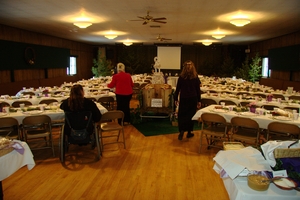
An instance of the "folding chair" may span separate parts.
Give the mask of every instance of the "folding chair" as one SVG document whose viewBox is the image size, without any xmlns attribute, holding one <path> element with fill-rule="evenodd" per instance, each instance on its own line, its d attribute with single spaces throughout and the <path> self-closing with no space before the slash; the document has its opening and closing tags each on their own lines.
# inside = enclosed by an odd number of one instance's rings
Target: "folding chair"
<svg viewBox="0 0 300 200">
<path fill-rule="evenodd" d="M 207 150 L 211 147 L 223 149 L 223 142 L 228 140 L 227 134 L 228 124 L 223 116 L 213 113 L 203 113 L 201 116 L 202 121 L 202 125 L 200 138 L 200 142 L 199 153 L 201 153 L 201 149 L 203 145 L 203 140 L 205 136 L 207 143 Z"/>
<path fill-rule="evenodd" d="M 238 141 L 242 143 L 246 146 L 253 145 L 257 148 L 259 147 L 259 143 L 260 131 L 258 123 L 252 119 L 248 118 L 240 117 L 233 117 L 231 120 L 231 127 L 232 125 L 231 131 L 229 135 L 230 137 L 230 141 Z"/>
<path fill-rule="evenodd" d="M 269 139 L 276 140 L 287 140 L 296 139 L 300 139 L 300 129 L 297 125 L 293 124 L 286 123 L 282 122 L 272 122 L 268 125 L 267 134 L 267 140 L 271 140 Z"/>
<path fill-rule="evenodd" d="M 102 105 L 108 110 L 110 110 L 108 111 L 114 110 L 114 106 L 115 102 L 114 98 L 110 96 L 111 97 L 107 96 L 105 97 L 100 97 L 97 102 L 98 102 Z"/>
<path fill-rule="evenodd" d="M 100 132 L 101 150 L 103 151 L 104 144 L 105 145 L 117 143 L 121 143 L 124 145 L 124 149 L 126 148 L 123 123 L 124 118 L 124 114 L 122 111 L 116 110 L 114 111 L 109 111 L 103 114 L 100 121 L 100 127 L 99 132 Z M 114 137 L 117 139 L 114 141 L 110 141 L 106 143 L 104 142 L 104 138 L 112 138 L 110 137 Z M 122 139 L 123 140 L 119 141 L 120 137 L 121 134 L 122 135 Z"/>
<path fill-rule="evenodd" d="M 21 136 L 19 128 L 19 124 L 17 120 L 15 118 L 9 117 L 3 117 L 5 118 L 0 118 L 0 136 L 11 139 L 14 139 L 21 140 Z"/>
<path fill-rule="evenodd" d="M 33 150 L 44 149 L 48 148 L 52 149 L 53 157 L 55 156 L 54 149 L 52 134 L 51 123 L 51 119 L 49 116 L 45 115 L 35 115 L 33 116 L 28 116 L 23 119 L 22 123 L 24 139 L 29 145 L 32 151 Z M 41 146 L 38 144 L 42 144 L 40 143 L 45 143 L 45 145 Z"/>
</svg>

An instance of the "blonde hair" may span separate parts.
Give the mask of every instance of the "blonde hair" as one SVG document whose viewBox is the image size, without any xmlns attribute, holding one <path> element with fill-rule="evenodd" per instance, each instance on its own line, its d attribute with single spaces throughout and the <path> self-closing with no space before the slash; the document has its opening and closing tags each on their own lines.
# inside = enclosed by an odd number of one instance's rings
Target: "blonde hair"
<svg viewBox="0 0 300 200">
<path fill-rule="evenodd" d="M 125 72 L 125 65 L 122 63 L 118 63 L 117 66 L 117 70 L 118 74 L 120 71 Z"/>
<path fill-rule="evenodd" d="M 184 66 L 182 71 L 180 75 L 182 78 L 186 79 L 190 79 L 197 78 L 198 76 L 196 69 L 193 62 L 190 60 L 186 60 L 188 61 L 184 62 L 183 66 Z"/>
</svg>

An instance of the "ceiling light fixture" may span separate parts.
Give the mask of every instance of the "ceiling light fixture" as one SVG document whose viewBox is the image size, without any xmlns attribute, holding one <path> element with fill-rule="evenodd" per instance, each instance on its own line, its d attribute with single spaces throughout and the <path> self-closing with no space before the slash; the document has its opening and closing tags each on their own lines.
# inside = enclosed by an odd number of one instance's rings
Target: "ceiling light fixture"
<svg viewBox="0 0 300 200">
<path fill-rule="evenodd" d="M 133 44 L 130 40 L 127 39 L 127 40 L 123 42 L 124 45 L 129 46 Z"/>
<path fill-rule="evenodd" d="M 132 42 L 123 42 L 124 45 L 129 46 L 133 44 Z"/>
<path fill-rule="evenodd" d="M 212 42 L 208 40 L 206 40 L 202 42 L 203 45 L 208 46 L 212 44 Z"/>
<path fill-rule="evenodd" d="M 106 37 L 108 39 L 114 39 L 118 36 L 116 35 L 107 35 L 103 36 Z"/>
<path fill-rule="evenodd" d="M 78 27 L 81 28 L 86 28 L 92 25 L 92 23 L 90 22 L 84 21 L 80 21 L 78 22 L 74 22 L 73 24 Z"/>
<path fill-rule="evenodd" d="M 229 22 L 232 24 L 238 27 L 241 27 L 246 25 L 250 23 L 251 21 L 249 19 L 245 18 L 236 18 L 234 19 L 233 19 Z"/>
<path fill-rule="evenodd" d="M 215 34 L 211 36 L 214 37 L 216 39 L 221 39 L 225 37 L 225 35 L 221 34 Z"/>
</svg>

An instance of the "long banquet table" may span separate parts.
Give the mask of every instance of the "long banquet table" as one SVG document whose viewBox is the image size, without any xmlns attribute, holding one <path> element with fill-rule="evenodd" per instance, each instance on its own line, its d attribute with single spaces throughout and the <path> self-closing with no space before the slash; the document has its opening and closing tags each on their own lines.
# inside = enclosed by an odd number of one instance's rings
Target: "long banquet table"
<svg viewBox="0 0 300 200">
<path fill-rule="evenodd" d="M 59 103 L 63 100 L 67 99 L 69 96 L 56 95 L 52 96 L 44 97 L 46 96 L 38 97 L 29 98 L 25 97 L 15 97 L 17 96 L 11 97 L 3 95 L 0 98 L 0 102 L 8 102 L 11 106 L 13 102 L 17 101 L 21 101 L 25 100 L 30 102 L 34 105 L 38 105 L 42 100 L 52 99 L 56 99 Z M 104 97 L 109 96 L 114 98 L 115 100 L 116 96 L 115 93 L 111 92 L 107 93 L 99 94 L 94 95 L 94 94 L 85 95 L 86 98 L 95 98 L 97 101 L 100 97 Z"/>
<path fill-rule="evenodd" d="M 249 187 L 247 183 L 247 177 L 238 177 L 234 179 L 227 177 L 228 178 L 223 178 L 223 183 L 231 200 L 267 200 L 267 199 L 272 200 L 299 200 L 300 198 L 300 192 L 299 192 L 295 190 L 283 190 L 276 187 L 272 182 L 269 186 L 268 190 L 264 191 L 256 191 L 250 188 Z"/>
<path fill-rule="evenodd" d="M 193 116 L 192 120 L 198 120 L 204 112 L 205 113 L 216 113 L 224 117 L 229 124 L 231 120 L 231 119 L 236 116 L 251 118 L 256 121 L 259 125 L 259 127 L 263 129 L 267 129 L 268 125 L 272 122 L 281 120 L 275 119 L 273 117 L 265 115 L 250 115 L 244 114 L 246 115 L 241 115 L 241 113 L 238 113 L 234 111 L 228 111 L 224 112 L 224 110 L 220 109 L 214 109 L 216 105 L 211 105 L 197 111 L 195 115 Z M 300 127 L 300 118 L 299 116 L 297 120 L 292 120 L 294 119 L 282 121 L 283 122 L 288 123 L 295 124 Z"/>
<path fill-rule="evenodd" d="M 5 155 L 1 156 L 0 157 L 0 198 L 3 198 L 2 183 L 2 181 L 11 175 L 24 166 L 27 165 L 28 170 L 30 170 L 35 166 L 35 162 L 33 158 L 33 155 L 27 143 L 19 141 L 15 141 L 22 145 L 24 149 L 24 153 L 22 154 L 15 150 Z"/>
<path fill-rule="evenodd" d="M 0 113 L 0 118 L 3 117 L 12 117 L 18 120 L 19 124 L 22 124 L 22 120 L 27 116 L 35 114 L 37 115 L 39 114 L 43 114 L 48 115 L 51 119 L 52 120 L 60 120 L 64 119 L 64 111 L 58 108 L 56 109 L 51 109 L 47 110 L 47 109 L 42 112 L 43 111 L 39 112 L 32 113 L 28 112 L 23 112 L 19 109 L 18 108 L 17 112 L 4 113 Z M 101 103 L 96 103 L 97 106 L 102 114 L 108 111 L 107 110 L 107 109 L 100 104 Z"/>
</svg>

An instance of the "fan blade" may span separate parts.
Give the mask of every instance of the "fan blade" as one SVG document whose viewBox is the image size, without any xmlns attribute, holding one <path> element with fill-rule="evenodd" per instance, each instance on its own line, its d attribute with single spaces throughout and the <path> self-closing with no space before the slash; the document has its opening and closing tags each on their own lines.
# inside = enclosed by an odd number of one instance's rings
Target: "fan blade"
<svg viewBox="0 0 300 200">
<path fill-rule="evenodd" d="M 144 25 L 148 24 L 147 20 L 146 22 L 145 20 L 142 25 Z"/>
<path fill-rule="evenodd" d="M 153 18 L 154 21 L 159 20 L 166 20 L 166 18 L 164 17 L 160 18 Z"/>
<path fill-rule="evenodd" d="M 139 18 L 143 20 L 145 20 L 145 17 L 136 16 Z"/>
<path fill-rule="evenodd" d="M 168 38 L 167 38 L 163 38 L 163 40 L 173 40 Z"/>
<path fill-rule="evenodd" d="M 167 22 L 159 21 L 154 20 L 153 22 L 162 23 L 166 24 L 165 23 Z"/>
<path fill-rule="evenodd" d="M 129 21 L 145 21 L 143 20 L 126 20 Z"/>
</svg>

